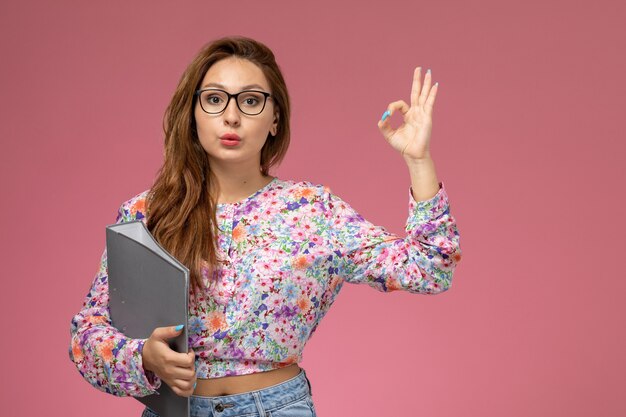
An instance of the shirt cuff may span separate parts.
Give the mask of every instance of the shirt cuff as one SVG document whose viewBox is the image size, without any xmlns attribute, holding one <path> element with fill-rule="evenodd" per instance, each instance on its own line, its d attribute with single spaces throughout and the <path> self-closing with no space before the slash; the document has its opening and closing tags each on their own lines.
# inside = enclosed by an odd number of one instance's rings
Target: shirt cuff
<svg viewBox="0 0 626 417">
<path fill-rule="evenodd" d="M 142 357 L 143 347 L 147 339 L 139 339 L 137 347 L 139 354 L 137 358 L 138 362 L 138 367 L 141 371 L 141 385 L 148 389 L 154 393 L 159 394 L 155 391 L 161 386 L 161 379 L 155 374 L 151 371 L 146 370 L 143 366 L 143 362 Z"/>
<path fill-rule="evenodd" d="M 447 193 L 443 182 L 439 182 L 440 187 L 436 195 L 427 200 L 417 202 L 414 198 L 412 192 L 412 187 L 409 187 L 409 215 L 406 226 L 406 231 L 409 232 L 414 229 L 417 225 L 422 224 L 430 220 L 436 219 L 449 210 L 449 202 Z"/>
</svg>

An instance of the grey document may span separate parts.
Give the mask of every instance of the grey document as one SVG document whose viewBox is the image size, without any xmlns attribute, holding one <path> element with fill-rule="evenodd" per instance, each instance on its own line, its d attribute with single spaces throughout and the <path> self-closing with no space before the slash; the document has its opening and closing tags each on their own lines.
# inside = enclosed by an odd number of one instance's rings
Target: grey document
<svg viewBox="0 0 626 417">
<path fill-rule="evenodd" d="M 130 338 L 148 338 L 156 327 L 173 326 L 181 324 L 185 325 L 183 332 L 177 337 L 169 341 L 170 348 L 178 352 L 188 352 L 188 337 L 187 328 L 188 306 L 189 270 L 160 246 L 141 220 L 108 226 L 106 230 L 106 237 L 109 289 L 109 306 L 112 325 Z M 162 417 L 189 417 L 189 398 L 176 395 L 166 383 L 162 382 L 157 394 L 135 398 L 156 412 Z"/>
</svg>

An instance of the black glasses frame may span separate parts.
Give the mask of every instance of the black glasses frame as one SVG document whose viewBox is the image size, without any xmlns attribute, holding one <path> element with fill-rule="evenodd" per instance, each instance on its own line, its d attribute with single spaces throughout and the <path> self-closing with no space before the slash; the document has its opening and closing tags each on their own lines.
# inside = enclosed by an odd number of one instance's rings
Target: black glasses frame
<svg viewBox="0 0 626 417">
<path fill-rule="evenodd" d="M 230 102 L 231 98 L 234 98 L 238 109 L 244 114 L 252 116 L 262 113 L 267 103 L 267 99 L 271 97 L 271 94 L 263 91 L 257 90 L 245 90 L 235 94 L 231 94 L 226 91 L 221 89 L 211 88 L 207 88 L 203 89 L 200 89 L 195 92 L 194 96 L 197 96 L 201 107 L 204 112 L 208 114 L 219 114 L 223 112 L 227 109 Z M 210 112 L 204 109 L 200 96 L 204 91 L 219 91 L 224 93 L 229 97 L 224 107 L 224 109 L 218 112 Z M 246 112 L 242 110 L 237 99 L 239 95 L 248 92 L 253 92 L 262 94 L 264 97 L 264 101 L 262 109 L 257 113 L 251 114 Z"/>
</svg>

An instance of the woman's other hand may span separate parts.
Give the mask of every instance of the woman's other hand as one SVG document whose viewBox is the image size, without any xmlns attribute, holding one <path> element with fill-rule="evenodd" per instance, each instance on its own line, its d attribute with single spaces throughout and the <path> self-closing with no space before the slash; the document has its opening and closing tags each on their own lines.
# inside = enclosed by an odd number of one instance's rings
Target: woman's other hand
<svg viewBox="0 0 626 417">
<path fill-rule="evenodd" d="M 167 341 L 179 335 L 183 327 L 181 326 L 156 327 L 144 344 L 143 348 L 142 357 L 144 369 L 152 372 L 158 376 L 161 380 L 168 384 L 173 391 L 179 396 L 188 397 L 192 395 L 196 383 L 195 362 L 195 355 L 192 349 L 189 353 L 180 353 L 175 351 L 170 348 Z"/>
</svg>

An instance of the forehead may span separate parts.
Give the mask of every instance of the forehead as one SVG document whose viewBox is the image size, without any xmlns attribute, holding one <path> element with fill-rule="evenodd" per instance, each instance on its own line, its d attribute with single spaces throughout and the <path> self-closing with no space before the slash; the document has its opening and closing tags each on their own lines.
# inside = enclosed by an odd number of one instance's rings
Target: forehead
<svg viewBox="0 0 626 417">
<path fill-rule="evenodd" d="M 226 90 L 233 91 L 238 90 L 245 86 L 256 84 L 268 92 L 269 84 L 262 70 L 255 64 L 248 60 L 235 57 L 228 57 L 213 64 L 206 73 L 201 84 L 201 88 L 207 86 L 209 83 L 222 85 Z"/>
</svg>

